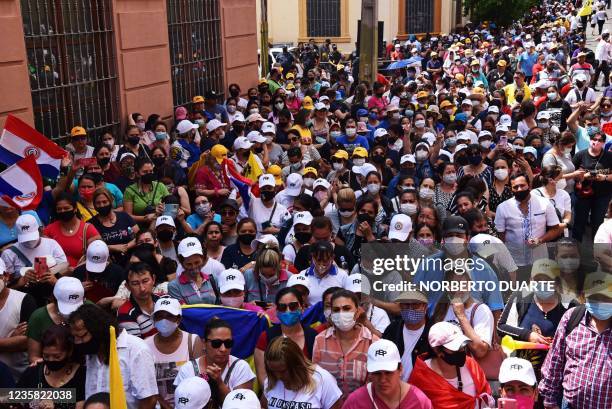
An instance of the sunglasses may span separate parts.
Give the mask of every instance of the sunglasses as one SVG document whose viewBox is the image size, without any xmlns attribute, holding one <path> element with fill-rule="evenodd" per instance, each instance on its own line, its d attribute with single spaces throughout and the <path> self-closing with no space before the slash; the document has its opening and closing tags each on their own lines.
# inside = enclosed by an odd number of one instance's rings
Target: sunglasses
<svg viewBox="0 0 612 409">
<path fill-rule="evenodd" d="M 229 339 L 223 340 L 219 339 L 216 339 L 212 340 L 208 340 L 213 348 L 217 349 L 221 347 L 221 345 L 223 345 L 228 349 L 232 348 L 233 344 L 233 339 Z"/>
<path fill-rule="evenodd" d="M 291 302 L 289 303 L 279 303 L 277 306 L 277 311 L 282 312 L 286 312 L 288 308 L 290 312 L 296 311 L 300 306 L 299 302 Z"/>
</svg>

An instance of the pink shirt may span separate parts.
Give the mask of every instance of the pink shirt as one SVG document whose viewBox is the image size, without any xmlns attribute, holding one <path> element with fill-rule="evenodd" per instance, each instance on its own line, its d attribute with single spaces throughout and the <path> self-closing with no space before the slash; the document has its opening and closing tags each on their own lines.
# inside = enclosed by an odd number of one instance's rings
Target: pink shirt
<svg viewBox="0 0 612 409">
<path fill-rule="evenodd" d="M 398 407 L 400 409 L 432 409 L 433 407 L 428 397 L 418 388 L 410 384 L 410 389 Z M 349 395 L 342 407 L 342 409 L 372 409 L 374 406 L 367 390 L 367 385 L 359 388 Z M 380 399 L 376 395 L 375 391 L 372 389 L 373 398 L 378 409 L 396 409 L 394 408 L 390 408 Z"/>
</svg>

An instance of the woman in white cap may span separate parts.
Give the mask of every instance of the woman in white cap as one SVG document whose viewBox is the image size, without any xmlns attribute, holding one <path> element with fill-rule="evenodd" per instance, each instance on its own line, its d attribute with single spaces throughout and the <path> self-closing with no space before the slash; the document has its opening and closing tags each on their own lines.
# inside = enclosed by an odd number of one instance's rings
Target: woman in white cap
<svg viewBox="0 0 612 409">
<path fill-rule="evenodd" d="M 168 407 L 173 400 L 174 390 L 172 383 L 178 372 L 179 368 L 183 363 L 201 355 L 203 345 L 199 336 L 184 331 L 178 328 L 182 317 L 181 307 L 178 300 L 168 297 L 161 297 L 155 303 L 152 317 L 157 334 L 147 337 L 145 342 L 154 356 L 160 405 L 164 408 Z"/>
<path fill-rule="evenodd" d="M 222 409 L 261 409 L 261 405 L 259 400 L 256 394 L 252 390 L 246 389 L 235 389 L 228 394 L 223 402 Z"/>
<path fill-rule="evenodd" d="M 201 378 L 193 377 L 191 378 L 187 378 L 178 385 L 175 391 L 174 400 L 174 409 L 203 409 L 207 408 L 211 397 L 211 390 L 207 381 Z"/>
<path fill-rule="evenodd" d="M 531 362 L 525 359 L 514 357 L 508 357 L 501 364 L 499 377 L 501 398 L 516 399 L 517 407 L 523 409 L 533 409 L 538 399 L 537 379 Z M 505 407 L 500 405 L 499 407 Z"/>
<path fill-rule="evenodd" d="M 301 407 L 315 409 L 339 409 L 341 405 L 341 399 L 342 393 L 336 384 L 336 380 L 329 372 L 312 362 L 304 356 L 300 347 L 292 339 L 285 337 L 279 337 L 270 343 L 265 352 L 265 368 L 268 375 L 264 383 L 264 389 L 263 406 L 268 408 L 287 407 Z"/>
<path fill-rule="evenodd" d="M 404 409 L 432 409 L 433 407 L 428 397 L 417 387 L 401 380 L 402 369 L 401 358 L 397 346 L 389 340 L 378 340 L 370 345 L 367 354 L 367 371 L 369 375 L 370 382 L 351 393 L 343 405 L 342 409 L 368 409 L 372 408 L 383 409 L 391 408 Z"/>
<path fill-rule="evenodd" d="M 459 326 L 449 322 L 440 322 L 435 324 L 430 328 L 428 338 L 432 353 L 419 356 L 415 362 L 413 370 L 408 382 L 419 388 L 431 401 L 433 407 L 437 409 L 471 409 L 493 404 L 490 387 L 483 370 L 473 358 L 467 355 L 466 350 L 467 345 L 471 342 L 469 338 L 463 334 Z"/>
</svg>

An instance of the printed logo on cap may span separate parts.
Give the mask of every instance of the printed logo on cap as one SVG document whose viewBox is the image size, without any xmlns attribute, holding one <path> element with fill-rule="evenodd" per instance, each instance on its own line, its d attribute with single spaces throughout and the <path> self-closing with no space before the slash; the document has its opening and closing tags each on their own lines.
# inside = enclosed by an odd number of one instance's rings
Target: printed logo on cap
<svg viewBox="0 0 612 409">
<path fill-rule="evenodd" d="M 592 284 L 593 286 L 605 284 L 605 281 L 603 280 L 596 280 L 595 282 L 594 280 Z"/>
<path fill-rule="evenodd" d="M 387 353 L 388 352 L 382 349 L 378 349 L 377 351 L 376 349 L 375 356 L 380 356 L 384 357 Z"/>
<path fill-rule="evenodd" d="M 295 279 L 299 281 L 306 281 L 306 278 L 304 276 L 300 275 L 296 275 L 295 277 L 296 277 Z"/>
<path fill-rule="evenodd" d="M 395 223 L 394 227 L 396 230 L 401 230 L 403 228 L 403 224 L 400 222 L 396 222 L 396 225 Z"/>
<path fill-rule="evenodd" d="M 195 242 L 191 241 L 187 243 L 186 246 L 187 247 L 193 247 L 195 246 Z"/>
<path fill-rule="evenodd" d="M 178 399 L 178 403 L 181 404 L 185 405 L 190 401 L 189 398 L 183 397 L 181 397 Z"/>
<path fill-rule="evenodd" d="M 78 300 L 80 298 L 79 294 L 72 294 L 68 296 L 68 300 Z"/>
<path fill-rule="evenodd" d="M 235 280 L 236 278 L 236 276 L 234 275 L 228 275 L 226 278 L 226 280 Z"/>
<path fill-rule="evenodd" d="M 524 368 L 523 367 L 523 366 L 519 364 L 512 364 L 510 367 L 510 369 L 514 369 L 518 371 Z"/>
<path fill-rule="evenodd" d="M 355 278 L 354 280 L 353 278 L 352 284 L 361 284 L 361 282 L 362 282 L 360 278 Z"/>
<path fill-rule="evenodd" d="M 246 398 L 242 393 L 238 393 L 231 399 L 233 400 L 237 400 L 235 399 L 242 400 L 246 399 Z"/>
<path fill-rule="evenodd" d="M 95 262 L 97 262 L 101 260 L 101 257 L 97 255 L 95 255 L 91 257 L 91 260 Z"/>
<path fill-rule="evenodd" d="M 160 305 L 169 305 L 172 303 L 168 300 L 165 300 L 161 301 Z"/>
<path fill-rule="evenodd" d="M 21 225 L 21 230 L 22 232 L 27 231 L 29 230 L 30 226 L 28 225 L 23 225 L 22 227 Z"/>
</svg>

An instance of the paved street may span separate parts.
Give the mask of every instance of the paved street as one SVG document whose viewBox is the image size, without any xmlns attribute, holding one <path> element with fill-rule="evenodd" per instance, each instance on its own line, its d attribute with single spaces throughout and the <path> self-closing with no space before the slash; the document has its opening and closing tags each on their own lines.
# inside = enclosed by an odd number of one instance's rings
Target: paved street
<svg viewBox="0 0 612 409">
<path fill-rule="evenodd" d="M 591 34 L 592 30 L 589 24 L 587 31 L 587 47 L 595 51 L 598 43 L 597 27 L 595 27 L 595 34 L 593 37 Z M 612 33 L 612 10 L 607 10 L 608 18 L 604 27 L 604 31 L 606 29 Z M 603 77 L 604 76 L 600 75 L 598 86 L 599 91 L 596 93 L 599 98 L 604 89 L 603 85 Z"/>
</svg>

